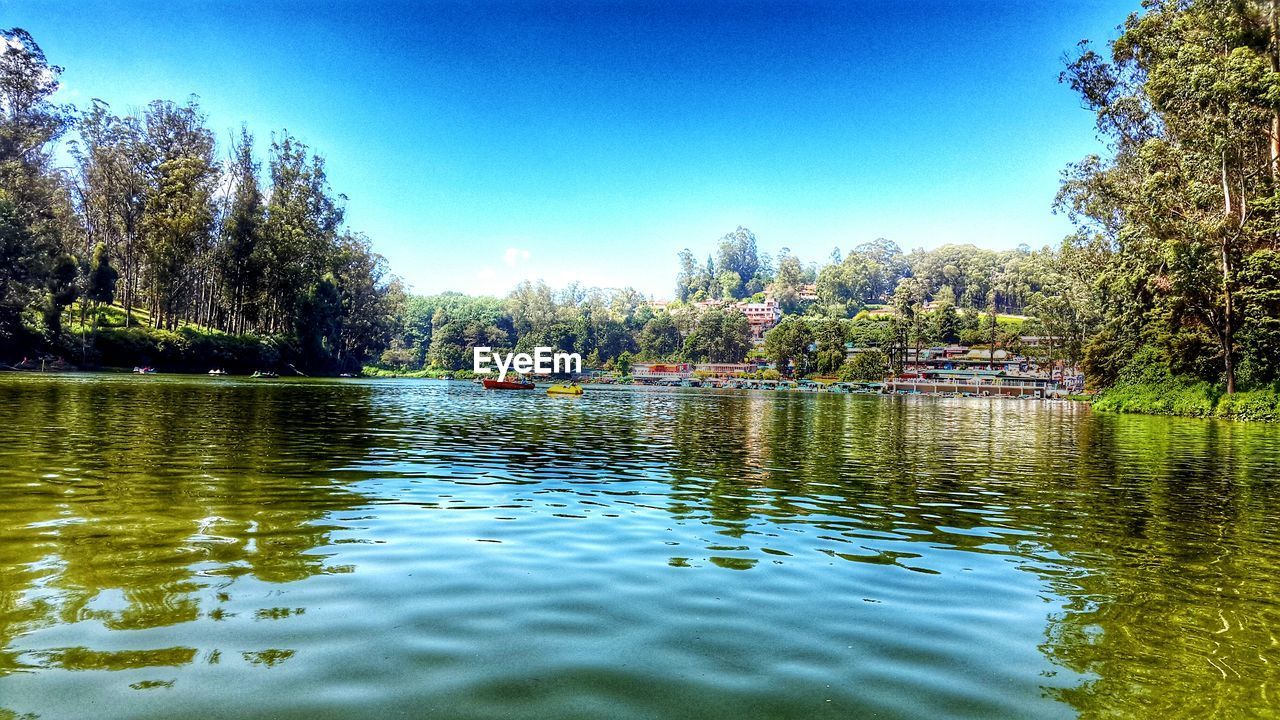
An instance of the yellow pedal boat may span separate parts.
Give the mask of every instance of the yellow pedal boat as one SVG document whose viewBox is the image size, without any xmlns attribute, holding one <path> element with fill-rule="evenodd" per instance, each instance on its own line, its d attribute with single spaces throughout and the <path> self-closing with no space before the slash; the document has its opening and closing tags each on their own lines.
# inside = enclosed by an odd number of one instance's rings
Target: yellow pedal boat
<svg viewBox="0 0 1280 720">
<path fill-rule="evenodd" d="M 583 388 L 577 385 L 552 384 L 547 390 L 548 395 L 564 395 L 579 396 L 583 394 Z"/>
</svg>

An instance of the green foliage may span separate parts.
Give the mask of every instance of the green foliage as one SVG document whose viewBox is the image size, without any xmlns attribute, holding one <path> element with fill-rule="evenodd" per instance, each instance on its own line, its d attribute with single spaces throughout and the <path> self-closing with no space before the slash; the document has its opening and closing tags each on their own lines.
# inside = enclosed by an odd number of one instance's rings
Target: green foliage
<svg viewBox="0 0 1280 720">
<path fill-rule="evenodd" d="M 249 133 L 243 130 L 225 170 L 217 160 L 215 139 L 195 98 L 183 104 L 159 100 L 134 115 L 115 117 L 107 103 L 95 99 L 84 113 L 50 103 L 62 69 L 50 64 L 27 32 L 13 28 L 0 34 L 0 170 L 0 352 L 64 351 L 69 343 L 62 333 L 64 311 L 82 294 L 81 336 L 74 355 L 91 360 L 85 317 L 92 303 L 96 332 L 99 306 L 119 299 L 126 310 L 126 326 L 143 317 L 155 328 L 173 331 L 193 325 L 241 334 L 253 332 L 278 336 L 280 344 L 305 349 L 297 362 L 311 368 L 357 367 L 366 358 L 378 355 L 389 340 L 401 297 L 366 238 L 343 230 L 340 198 L 329 189 L 322 159 L 286 133 L 271 144 L 269 205 L 265 205 Z M 161 335 L 154 343 L 105 340 L 112 354 L 125 347 L 187 361 L 185 350 L 164 351 L 182 343 Z M 67 149 L 75 165 L 69 173 L 53 166 L 53 143 L 72 126 L 77 131 Z M 215 190 L 221 186 L 231 190 L 224 208 Z M 44 337 L 37 339 L 31 331 L 43 316 Z"/>
<path fill-rule="evenodd" d="M 1238 359 L 1248 366 L 1254 379 L 1275 377 L 1276 355 L 1258 351 L 1272 343 L 1266 324 L 1255 321 L 1274 285 L 1269 268 L 1280 216 L 1275 190 L 1278 172 L 1268 138 L 1279 119 L 1275 89 L 1280 83 L 1273 52 L 1280 41 L 1270 5 L 1254 0 L 1229 3 L 1213 0 L 1156 0 L 1129 19 L 1107 58 L 1082 43 L 1081 51 L 1062 76 L 1095 112 L 1098 131 L 1109 142 L 1110 158 L 1088 157 L 1068 169 L 1058 201 L 1081 229 L 1071 242 L 1092 255 L 1092 283 L 1070 282 L 1083 292 L 1086 319 L 1092 321 L 1098 307 L 1104 308 L 1107 337 L 1101 343 L 1083 343 L 1086 365 L 1111 372 L 1118 363 L 1101 355 L 1146 343 L 1164 347 L 1175 371 L 1201 378 L 1222 373 L 1228 394 L 1236 389 Z M 1045 306 L 1049 317 L 1062 318 L 1062 309 Z M 1206 357 L 1215 360 L 1217 373 L 1204 366 Z M 1216 352 L 1206 353 L 1206 341 L 1216 344 Z"/>
<path fill-rule="evenodd" d="M 879 351 L 859 352 L 842 364 L 839 369 L 838 377 L 841 382 L 874 382 L 882 380 L 889 375 L 890 370 L 888 358 L 885 354 Z"/>
<path fill-rule="evenodd" d="M 1093 409 L 1106 412 L 1157 414 L 1205 417 L 1213 415 L 1217 398 L 1213 386 L 1204 382 L 1189 383 L 1171 383 L 1158 385 L 1146 384 L 1119 384 L 1103 392 L 1093 403 Z"/>
<path fill-rule="evenodd" d="M 683 353 L 688 360 L 732 363 L 741 362 L 746 355 L 750 344 L 750 327 L 746 316 L 737 310 L 727 311 L 716 308 L 711 308 L 698 317 L 693 330 L 684 341 Z"/>
<path fill-rule="evenodd" d="M 653 359 L 665 359 L 671 357 L 681 349 L 682 339 L 678 328 L 673 318 L 668 313 L 662 313 L 655 316 L 643 326 L 638 341 L 640 352 L 646 357 Z"/>
<path fill-rule="evenodd" d="M 748 229 L 740 226 L 735 230 L 721 238 L 717 251 L 715 267 L 718 272 L 715 276 L 718 281 L 721 292 L 718 296 L 726 299 L 740 299 L 761 291 L 772 278 L 772 274 L 768 258 L 760 255 L 756 236 Z"/>
<path fill-rule="evenodd" d="M 1240 290 L 1238 296 L 1242 321 L 1239 334 L 1242 352 L 1240 367 L 1242 384 L 1247 387 L 1271 383 L 1280 378 L 1280 252 L 1265 247 L 1244 260 L 1239 276 Z"/>
<path fill-rule="evenodd" d="M 128 367 L 148 365 L 171 371 L 203 372 L 216 367 L 235 373 L 249 373 L 255 370 L 281 367 L 283 363 L 298 359 L 298 350 L 250 335 L 237 336 L 186 328 L 172 331 L 136 326 L 130 327 L 111 327 L 100 330 L 91 350 L 98 364 L 108 367 Z"/>
<path fill-rule="evenodd" d="M 1105 412 L 1159 414 L 1198 417 L 1212 416 L 1235 419 L 1269 421 L 1280 420 L 1280 396 L 1274 386 L 1225 394 L 1220 386 L 1208 382 L 1177 376 L 1170 371 L 1168 357 L 1158 349 L 1148 346 L 1138 351 L 1129 363 L 1118 373 L 1116 383 L 1098 396 L 1093 402 L 1094 409 Z"/>
<path fill-rule="evenodd" d="M 848 334 L 847 321 L 832 319 L 827 319 L 813 323 L 813 333 L 815 349 L 813 355 L 813 369 L 822 374 L 833 374 L 840 368 L 845 359 L 846 343 Z"/>
<path fill-rule="evenodd" d="M 61 318 L 64 311 L 79 295 L 77 284 L 79 269 L 75 258 L 64 253 L 55 258 L 47 279 L 47 298 L 44 310 L 44 319 L 47 330 L 53 337 L 61 332 Z"/>
<path fill-rule="evenodd" d="M 816 284 L 819 302 L 830 308 L 840 308 L 839 317 L 848 317 L 856 313 L 859 308 L 870 304 L 887 302 L 899 282 L 910 274 L 911 270 L 901 250 L 896 244 L 884 239 L 878 239 L 873 242 L 859 245 L 837 262 L 838 251 L 833 257 L 833 262 L 817 271 Z"/>
<path fill-rule="evenodd" d="M 114 301 L 119 272 L 111 265 L 105 244 L 99 242 L 94 248 L 93 254 L 87 272 L 84 296 L 87 300 L 100 304 L 109 304 Z"/>
<path fill-rule="evenodd" d="M 1215 415 L 1226 418 L 1246 420 L 1269 421 L 1280 421 L 1280 395 L 1274 387 L 1255 390 L 1243 391 L 1221 397 L 1215 410 Z"/>
<path fill-rule="evenodd" d="M 814 342 L 814 334 L 808 322 L 796 316 L 788 316 L 764 335 L 764 353 L 780 371 L 799 377 L 808 373 L 814 364 L 814 351 L 809 348 Z"/>
</svg>

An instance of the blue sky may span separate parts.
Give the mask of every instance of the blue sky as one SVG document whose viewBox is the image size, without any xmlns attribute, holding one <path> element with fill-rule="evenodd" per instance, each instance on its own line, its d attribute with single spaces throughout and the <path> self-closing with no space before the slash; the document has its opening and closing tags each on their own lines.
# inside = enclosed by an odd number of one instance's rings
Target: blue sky
<svg viewBox="0 0 1280 720">
<path fill-rule="evenodd" d="M 503 293 L 523 277 L 606 287 L 631 285 L 658 297 L 670 296 L 680 248 L 709 254 L 720 236 L 741 224 L 751 228 L 770 255 L 785 247 L 810 262 L 881 236 L 910 249 L 963 241 L 993 248 L 1055 244 L 1071 229 L 1065 218 L 1050 213 L 1061 169 L 1098 147 L 1089 113 L 1057 78 L 1063 58 L 1081 38 L 1108 41 L 1137 2 L 1090 0 L 1043 2 L 660 2 L 210 3 L 113 3 L 0 0 L 0 24 L 27 28 L 53 62 L 64 66 L 62 99 L 83 106 L 98 96 L 121 112 L 160 98 L 180 100 L 195 93 L 223 141 L 245 121 L 265 148 L 271 132 L 286 128 L 326 157 L 333 187 L 348 196 L 348 224 L 371 235 L 376 248 L 416 290 Z"/>
</svg>

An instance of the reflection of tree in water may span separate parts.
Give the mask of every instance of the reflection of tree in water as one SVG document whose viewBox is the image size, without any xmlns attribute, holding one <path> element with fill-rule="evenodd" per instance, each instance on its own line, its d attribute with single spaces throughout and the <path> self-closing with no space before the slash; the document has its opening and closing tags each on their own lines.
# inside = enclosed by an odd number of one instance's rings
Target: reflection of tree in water
<svg viewBox="0 0 1280 720">
<path fill-rule="evenodd" d="M 677 452 L 671 470 L 677 481 L 677 512 L 709 512 L 715 520 L 738 521 L 761 518 L 790 522 L 826 523 L 838 528 L 842 522 L 883 523 L 888 517 L 866 505 L 900 506 L 907 524 L 929 527 L 940 525 L 969 528 L 986 520 L 966 511 L 980 499 L 972 490 L 1011 470 L 1023 472 L 1041 449 L 1028 447 L 1043 442 L 1051 417 L 1041 427 L 1005 416 L 998 403 L 923 407 L 904 401 L 840 396 L 779 395 L 721 396 L 718 403 L 691 403 L 679 406 L 669 440 Z M 998 426 L 987 445 L 973 443 L 973 425 Z M 1004 492 L 1022 492 L 1019 484 L 1009 484 Z M 937 505 L 925 511 L 920 503 Z"/>
<path fill-rule="evenodd" d="M 1054 693 L 1087 718 L 1134 717 L 1200 718 L 1270 716 L 1280 704 L 1280 618 L 1275 592 L 1280 556 L 1273 534 L 1280 518 L 1280 490 L 1275 484 L 1277 429 L 1247 424 L 1097 417 L 1082 440 L 1075 508 L 1053 546 L 1067 561 L 1040 571 L 1066 603 L 1051 620 L 1043 650 L 1053 661 L 1091 678 L 1081 685 Z"/>
<path fill-rule="evenodd" d="M 1271 536 L 1280 521 L 1280 491 L 1273 470 L 1280 465 L 1280 438 L 1273 426 L 1085 415 L 1072 406 L 857 398 L 740 396 L 680 406 L 672 431 L 675 515 L 714 524 L 761 558 L 764 528 L 785 524 L 814 528 L 813 539 L 849 537 L 857 552 L 829 552 L 834 558 L 910 566 L 911 560 L 877 547 L 866 531 L 888 536 L 908 529 L 929 546 L 1011 555 L 1021 568 L 1037 573 L 1063 605 L 1050 619 L 1043 651 L 1054 662 L 1090 679 L 1073 688 L 1045 690 L 1090 717 L 1262 717 L 1280 704 L 1280 608 L 1274 600 L 1280 548 Z"/>
<path fill-rule="evenodd" d="M 121 381 L 8 385 L 0 391 L 0 421 L 17 431 L 18 441 L 0 452 L 0 486 L 5 493 L 0 539 L 0 637 L 7 649 L 0 652 L 0 673 L 28 665 L 107 669 L 190 663 L 197 652 L 189 647 L 115 652 L 73 647 L 19 655 L 11 646 L 18 634 L 62 623 L 93 620 L 112 630 L 140 629 L 193 621 L 201 615 L 202 589 L 217 585 L 219 599 L 227 600 L 235 577 L 248 574 L 264 582 L 288 582 L 343 569 L 327 566 L 325 556 L 308 551 L 327 545 L 331 526 L 321 522 L 328 514 L 363 502 L 335 478 L 335 468 L 353 464 L 369 451 L 369 392 L 355 387 L 213 385 L 184 382 L 131 382 Z"/>
</svg>

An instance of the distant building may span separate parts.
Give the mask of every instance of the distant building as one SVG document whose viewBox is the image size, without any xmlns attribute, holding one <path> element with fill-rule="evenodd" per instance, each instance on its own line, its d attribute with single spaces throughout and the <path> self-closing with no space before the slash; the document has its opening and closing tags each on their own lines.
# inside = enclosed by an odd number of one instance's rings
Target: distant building
<svg viewBox="0 0 1280 720">
<path fill-rule="evenodd" d="M 818 300 L 818 296 L 816 284 L 804 284 L 799 287 L 797 291 L 797 299 L 802 302 L 814 302 Z M 775 286 L 771 283 L 765 287 L 764 292 L 765 298 L 769 300 L 776 300 Z"/>
<path fill-rule="evenodd" d="M 782 312 L 777 302 L 771 299 L 767 299 L 762 303 L 738 303 L 736 307 L 746 315 L 750 326 L 753 341 L 762 339 L 765 332 L 776 325 L 782 319 Z"/>
<path fill-rule="evenodd" d="M 884 391 L 892 393 L 952 393 L 981 396 L 996 395 L 1033 398 L 1061 397 L 1068 391 L 1051 378 L 1042 376 L 967 369 L 957 370 L 926 370 L 920 373 L 905 374 L 900 377 L 887 379 L 884 384 Z"/>
<path fill-rule="evenodd" d="M 633 363 L 630 369 L 631 377 L 638 381 L 643 381 L 680 380 L 692 377 L 694 370 L 693 365 L 688 363 Z"/>
<path fill-rule="evenodd" d="M 744 374 L 753 373 L 760 369 L 758 365 L 747 363 L 699 363 L 694 366 L 694 371 L 703 375 L 721 377 L 735 377 Z"/>
</svg>

